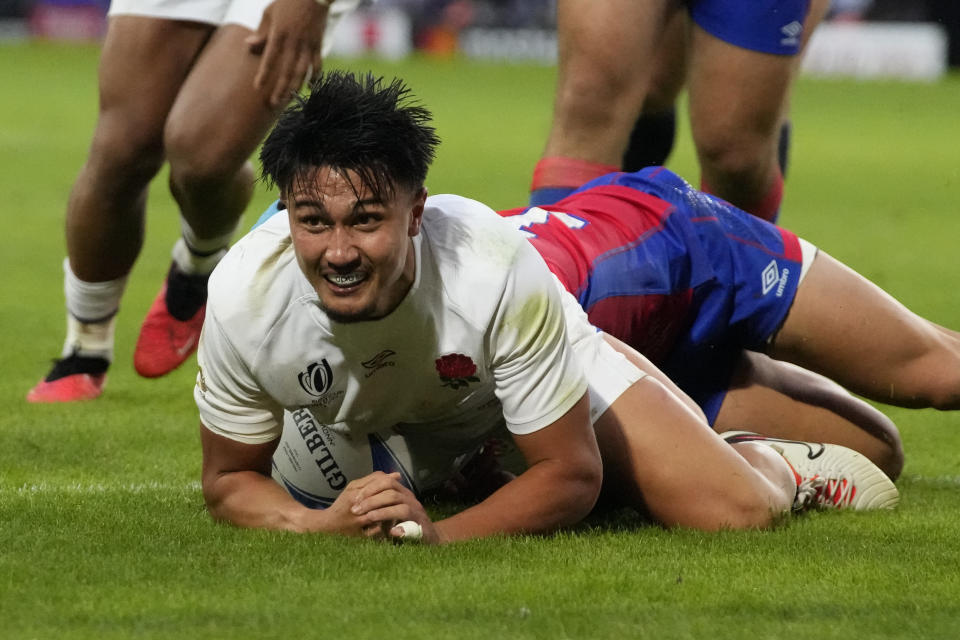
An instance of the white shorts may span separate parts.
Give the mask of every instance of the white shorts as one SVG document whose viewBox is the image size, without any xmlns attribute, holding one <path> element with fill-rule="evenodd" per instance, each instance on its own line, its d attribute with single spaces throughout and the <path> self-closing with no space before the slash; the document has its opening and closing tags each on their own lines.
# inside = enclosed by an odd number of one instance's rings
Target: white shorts
<svg viewBox="0 0 960 640">
<path fill-rule="evenodd" d="M 590 419 L 593 424 L 610 406 L 620 396 L 634 383 L 647 375 L 607 342 L 602 332 L 590 325 L 585 313 L 574 297 L 565 290 L 555 277 L 554 282 L 560 292 L 565 316 L 567 320 L 568 337 L 586 375 L 589 387 L 590 411 Z"/>
<path fill-rule="evenodd" d="M 588 378 L 590 406 L 590 419 L 593 424 L 632 384 L 648 375 L 633 364 L 622 354 L 614 349 L 606 340 L 603 333 L 599 331 L 589 339 L 592 345 L 574 345 L 574 349 L 578 354 Z"/>
<path fill-rule="evenodd" d="M 107 15 L 130 15 L 172 20 L 190 21 L 216 25 L 237 24 L 254 31 L 258 28 L 263 12 L 274 0 L 113 0 Z M 342 16 L 356 7 L 361 0 L 335 0 L 328 13 L 328 21 L 324 39 L 324 54 L 333 38 L 327 37 Z"/>
</svg>

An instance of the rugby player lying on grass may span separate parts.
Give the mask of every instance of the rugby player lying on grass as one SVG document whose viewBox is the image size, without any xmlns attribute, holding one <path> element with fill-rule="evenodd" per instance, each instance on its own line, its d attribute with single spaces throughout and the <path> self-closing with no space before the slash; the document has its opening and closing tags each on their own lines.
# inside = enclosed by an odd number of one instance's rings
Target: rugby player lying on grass
<svg viewBox="0 0 960 640">
<path fill-rule="evenodd" d="M 195 396 L 201 416 L 202 489 L 212 517 L 243 526 L 396 538 L 407 533 L 398 523 L 415 522 L 425 542 L 437 543 L 497 534 L 550 531 L 579 521 L 593 508 L 603 481 L 625 501 L 650 513 L 660 524 L 708 529 L 768 527 L 793 508 L 812 504 L 865 509 L 895 505 L 897 489 L 874 464 L 850 449 L 829 445 L 813 458 L 808 444 L 743 442 L 732 447 L 711 430 L 696 407 L 641 357 L 621 355 L 590 324 L 572 296 L 562 291 L 531 244 L 487 206 L 454 195 L 428 198 L 423 183 L 438 140 L 424 108 L 410 103 L 403 84 L 333 72 L 314 83 L 310 95 L 284 113 L 260 152 L 265 175 L 278 186 L 288 212 L 275 216 L 243 238 L 229 252 L 211 276 Z M 526 470 L 481 502 L 434 524 L 413 492 L 395 475 L 378 472 L 359 478 L 341 478 L 343 490 L 327 509 L 311 509 L 294 499 L 270 474 L 281 433 L 296 412 L 349 442 L 387 431 L 424 443 L 449 457 L 448 469 L 505 425 L 526 462 Z M 323 460 L 302 460 L 297 473 L 322 477 Z"/>
<path fill-rule="evenodd" d="M 593 180 L 554 205 L 500 212 L 526 235 L 564 286 L 577 297 L 593 325 L 642 352 L 698 403 L 717 432 L 743 428 L 770 436 L 843 444 L 866 455 L 895 480 L 903 466 L 903 453 L 897 428 L 884 414 L 846 390 L 879 402 L 905 407 L 960 408 L 960 335 L 916 315 L 867 279 L 788 231 L 758 219 L 713 196 L 702 193 L 668 170 L 657 167 L 634 173 L 615 173 Z"/>
</svg>

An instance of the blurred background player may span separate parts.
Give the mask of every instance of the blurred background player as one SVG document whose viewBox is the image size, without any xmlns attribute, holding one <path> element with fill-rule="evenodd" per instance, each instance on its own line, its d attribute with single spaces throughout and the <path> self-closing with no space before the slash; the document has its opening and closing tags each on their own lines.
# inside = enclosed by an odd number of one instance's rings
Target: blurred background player
<svg viewBox="0 0 960 640">
<path fill-rule="evenodd" d="M 666 165 L 675 143 L 677 127 L 676 115 L 678 98 L 686 83 L 689 31 L 691 27 L 689 16 L 686 12 L 676 11 L 668 20 L 655 56 L 650 84 L 644 99 L 641 111 L 633 126 L 621 164 L 622 171 L 634 172 L 646 167 Z M 777 148 L 778 166 L 782 177 L 786 179 L 790 147 L 791 124 L 786 107 L 780 124 Z"/>
<path fill-rule="evenodd" d="M 170 189 L 181 211 L 182 237 L 175 243 L 169 273 L 142 326 L 134 357 L 136 371 L 146 377 L 161 376 L 176 368 L 195 351 L 204 316 L 207 277 L 222 256 L 253 191 L 253 169 L 247 160 L 285 103 L 320 64 L 321 46 L 330 24 L 359 0 L 116 0 L 112 3 L 99 69 L 99 115 L 88 157 L 71 191 L 66 214 L 67 258 L 64 262 L 67 321 L 67 334 L 61 356 L 49 373 L 26 395 L 30 402 L 64 402 L 99 397 L 113 356 L 115 316 L 130 272 L 142 246 L 147 188 L 165 160 L 170 163 Z"/>
<path fill-rule="evenodd" d="M 801 48 L 827 8 L 827 0 L 769 0 L 750 4 L 735 0 L 691 0 L 687 2 L 619 0 L 558 0 L 557 22 L 559 55 L 553 121 L 545 150 L 533 174 L 530 204 L 553 203 L 586 181 L 620 168 L 639 114 L 646 110 L 661 141 L 648 143 L 669 149 L 670 106 L 686 79 L 693 136 L 701 169 L 701 187 L 760 217 L 775 220 L 782 199 L 783 179 L 778 160 L 778 144 L 790 87 L 798 71 Z M 639 163 L 662 162 L 661 151 L 652 154 Z M 650 133 L 640 132 L 634 138 L 651 141 Z M 633 150 L 626 160 L 633 165 Z"/>
<path fill-rule="evenodd" d="M 960 409 L 960 335 L 916 315 L 872 283 L 793 233 L 758 219 L 717 198 L 699 192 L 664 168 L 649 168 L 633 174 L 616 173 L 596 179 L 556 204 L 502 212 L 536 247 L 565 288 L 577 297 L 593 325 L 642 352 L 698 404 L 718 432 L 744 428 L 769 436 L 840 444 L 858 450 L 895 478 L 902 468 L 903 456 L 899 434 L 889 418 L 848 391 L 878 402 L 913 408 Z"/>
</svg>

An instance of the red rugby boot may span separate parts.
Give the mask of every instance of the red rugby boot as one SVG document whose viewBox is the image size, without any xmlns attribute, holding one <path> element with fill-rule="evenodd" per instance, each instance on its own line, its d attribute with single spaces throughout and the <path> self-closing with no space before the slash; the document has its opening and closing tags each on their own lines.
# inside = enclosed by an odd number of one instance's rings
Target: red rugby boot
<svg viewBox="0 0 960 640">
<path fill-rule="evenodd" d="M 95 399 L 101 395 L 106 379 L 106 373 L 109 363 L 105 358 L 80 356 L 75 353 L 65 358 L 58 360 L 48 375 L 29 391 L 26 397 L 27 401 L 33 403 L 48 403 L 71 402 Z"/>
<path fill-rule="evenodd" d="M 134 367 L 141 376 L 151 378 L 163 376 L 177 368 L 196 351 L 205 314 L 208 275 L 199 276 L 184 274 L 173 264 L 168 273 L 167 279 L 153 303 L 143 323 L 134 353 Z"/>
</svg>

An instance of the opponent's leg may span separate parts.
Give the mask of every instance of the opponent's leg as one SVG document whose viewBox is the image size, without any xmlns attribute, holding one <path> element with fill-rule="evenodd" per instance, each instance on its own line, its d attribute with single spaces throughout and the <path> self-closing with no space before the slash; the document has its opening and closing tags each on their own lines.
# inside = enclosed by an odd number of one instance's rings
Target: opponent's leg
<svg viewBox="0 0 960 640">
<path fill-rule="evenodd" d="M 165 133 L 165 143 L 170 164 L 170 188 L 181 209 L 183 237 L 174 246 L 172 264 L 165 283 L 144 321 L 134 358 L 135 369 L 143 376 L 154 377 L 168 373 L 185 361 L 196 349 L 205 309 L 207 278 L 225 252 L 239 219 L 252 196 L 254 175 L 249 158 L 280 110 L 269 106 L 260 93 L 252 89 L 260 58 L 249 52 L 244 40 L 251 32 L 241 25 L 227 25 L 217 29 L 201 53 L 183 86 L 171 111 Z"/>
<path fill-rule="evenodd" d="M 631 129 L 643 103 L 653 66 L 645 62 L 653 58 L 668 10 L 669 0 L 638 2 L 634 0 L 610 0 L 599 3 L 588 0 L 559 0 L 557 14 L 558 46 L 558 73 L 552 125 L 544 153 L 534 172 L 531 203 L 539 204 L 556 201 L 586 181 L 618 169 Z"/>
<path fill-rule="evenodd" d="M 622 160 L 622 170 L 629 172 L 637 171 L 646 166 L 664 165 L 672 150 L 676 132 L 676 100 L 685 83 L 687 46 L 689 19 L 686 11 L 676 11 L 669 19 L 660 40 L 660 44 L 656 53 L 649 89 L 643 103 L 642 110 L 634 124 Z"/>
<path fill-rule="evenodd" d="M 713 425 L 718 433 L 742 429 L 769 436 L 797 440 L 838 444 L 862 453 L 894 480 L 898 477 L 903 465 L 903 450 L 899 434 L 893 422 L 870 404 L 852 395 L 836 383 L 811 371 L 752 352 L 744 352 L 731 381 L 731 385 Z"/>
<path fill-rule="evenodd" d="M 779 208 L 782 191 L 782 181 L 777 158 L 777 139 L 784 101 L 790 85 L 793 62 L 791 57 L 750 51 L 725 42 L 694 25 L 692 31 L 692 48 L 689 84 L 691 127 L 701 169 L 702 188 L 723 198 L 749 212 L 769 220 L 774 219 Z"/>
<path fill-rule="evenodd" d="M 694 23 L 692 30 L 689 87 L 692 132 L 701 168 L 702 188 L 727 200 L 747 211 L 767 220 L 775 220 L 782 200 L 783 180 L 778 154 L 781 127 L 792 83 L 799 69 L 800 54 L 783 55 L 750 50 L 723 41 Z M 804 21 L 803 36 L 805 43 L 828 6 L 827 0 L 813 0 Z"/>
<path fill-rule="evenodd" d="M 769 353 L 774 358 L 788 361 L 824 375 L 856 393 L 876 401 L 907 407 L 960 408 L 960 336 L 916 315 L 880 288 L 820 250 L 798 289 L 795 300 L 783 325 L 773 340 Z"/>
<path fill-rule="evenodd" d="M 89 155 L 73 187 L 67 208 L 66 231 L 69 259 L 64 269 L 69 329 L 62 356 L 49 375 L 27 395 L 31 402 L 51 402 L 87 399 L 99 396 L 113 353 L 113 317 L 117 311 L 127 277 L 142 246 L 144 213 L 148 184 L 164 161 L 163 127 L 172 103 L 197 53 L 210 34 L 210 26 L 131 16 L 114 16 L 110 20 L 99 67 L 99 114 Z"/>
</svg>

